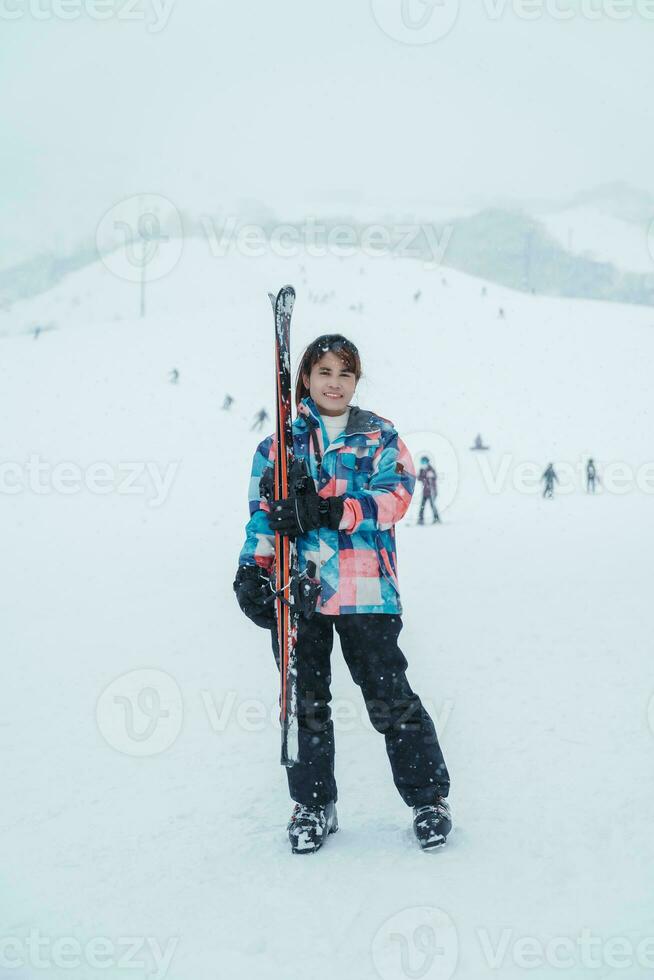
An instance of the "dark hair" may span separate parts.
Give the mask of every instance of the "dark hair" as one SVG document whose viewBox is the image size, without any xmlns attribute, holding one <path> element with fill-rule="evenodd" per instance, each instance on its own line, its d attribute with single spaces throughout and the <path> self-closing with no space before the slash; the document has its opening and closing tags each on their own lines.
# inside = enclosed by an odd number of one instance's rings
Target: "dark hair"
<svg viewBox="0 0 654 980">
<path fill-rule="evenodd" d="M 330 351 L 337 355 L 343 362 L 346 369 L 354 374 L 357 383 L 361 377 L 362 373 L 360 355 L 355 345 L 341 334 L 327 334 L 320 336 L 307 346 L 302 356 L 296 375 L 295 398 L 296 406 L 310 393 L 304 382 L 304 376 L 310 377 L 312 368 L 326 353 Z"/>
</svg>

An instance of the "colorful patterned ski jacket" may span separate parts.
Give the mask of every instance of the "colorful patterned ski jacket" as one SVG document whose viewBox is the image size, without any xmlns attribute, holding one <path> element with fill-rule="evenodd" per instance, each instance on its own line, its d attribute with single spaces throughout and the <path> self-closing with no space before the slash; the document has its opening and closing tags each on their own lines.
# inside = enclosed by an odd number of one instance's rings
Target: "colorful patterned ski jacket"
<svg viewBox="0 0 654 980">
<path fill-rule="evenodd" d="M 380 613 L 401 614 L 394 526 L 408 510 L 415 484 L 415 471 L 410 454 L 391 422 L 373 413 L 351 405 L 347 428 L 330 443 L 318 408 L 309 396 L 301 401 L 293 427 L 293 444 L 296 458 L 306 460 L 320 497 L 343 496 L 344 512 L 338 531 L 320 527 L 297 538 L 299 567 L 302 571 L 310 559 L 315 562 L 321 585 L 317 610 L 323 614 Z M 246 526 L 246 539 L 239 557 L 239 564 L 258 565 L 271 573 L 274 561 L 274 537 L 266 516 L 270 508 L 260 489 L 260 481 L 265 472 L 274 467 L 276 436 L 269 436 L 259 444 L 254 456 L 249 489 L 250 518 Z M 312 443 L 313 429 L 322 459 L 319 465 Z"/>
</svg>

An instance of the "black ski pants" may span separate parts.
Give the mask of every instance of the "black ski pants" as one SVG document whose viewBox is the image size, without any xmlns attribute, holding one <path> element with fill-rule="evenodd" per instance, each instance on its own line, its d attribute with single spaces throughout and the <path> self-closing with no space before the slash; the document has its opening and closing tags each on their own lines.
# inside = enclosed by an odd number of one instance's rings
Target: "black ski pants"
<svg viewBox="0 0 654 980">
<path fill-rule="evenodd" d="M 287 770 L 290 795 L 297 802 L 308 804 L 325 804 L 338 798 L 334 772 L 335 741 L 330 705 L 331 661 L 334 626 L 340 639 L 345 660 L 354 681 L 361 689 L 371 723 L 384 737 L 395 785 L 403 799 L 410 807 L 428 804 L 449 793 L 449 777 L 432 720 L 406 678 L 407 662 L 397 642 L 403 624 L 400 616 L 389 614 L 348 614 L 333 616 L 317 613 L 310 619 L 299 620 L 297 647 L 299 760 Z M 279 661 L 276 629 L 271 633 L 275 658 Z"/>
</svg>

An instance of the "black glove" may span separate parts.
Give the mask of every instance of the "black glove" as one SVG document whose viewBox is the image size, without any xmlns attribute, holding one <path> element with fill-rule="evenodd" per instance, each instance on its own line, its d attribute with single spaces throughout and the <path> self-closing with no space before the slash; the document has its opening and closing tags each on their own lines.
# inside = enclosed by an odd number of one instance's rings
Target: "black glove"
<svg viewBox="0 0 654 980">
<path fill-rule="evenodd" d="M 244 614 L 257 625 L 263 628 L 272 629 L 276 626 L 276 615 L 275 598 L 271 589 L 270 578 L 264 570 L 256 565 L 242 565 L 238 568 L 233 587 L 239 605 Z"/>
<path fill-rule="evenodd" d="M 305 492 L 279 500 L 272 500 L 268 519 L 271 530 L 283 534 L 295 537 L 318 527 L 326 527 L 337 531 L 343 515 L 344 503 L 341 497 L 320 498 L 312 481 Z"/>
</svg>

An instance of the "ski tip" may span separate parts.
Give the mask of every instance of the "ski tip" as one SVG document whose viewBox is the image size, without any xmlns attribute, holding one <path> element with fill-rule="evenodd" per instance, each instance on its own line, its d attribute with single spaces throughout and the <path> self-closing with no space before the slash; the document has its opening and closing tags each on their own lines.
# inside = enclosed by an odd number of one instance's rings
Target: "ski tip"
<svg viewBox="0 0 654 980">
<path fill-rule="evenodd" d="M 295 288 L 289 284 L 280 289 L 276 296 L 270 292 L 268 294 L 273 310 L 276 315 L 278 310 L 286 315 L 290 316 L 293 310 L 296 297 Z"/>
<path fill-rule="evenodd" d="M 275 294 L 271 292 L 268 293 L 269 298 L 274 305 L 277 300 L 282 297 L 288 297 L 294 299 L 296 295 L 294 287 L 291 285 L 285 285 Z"/>
</svg>

